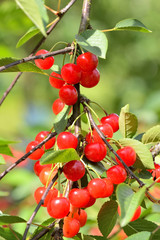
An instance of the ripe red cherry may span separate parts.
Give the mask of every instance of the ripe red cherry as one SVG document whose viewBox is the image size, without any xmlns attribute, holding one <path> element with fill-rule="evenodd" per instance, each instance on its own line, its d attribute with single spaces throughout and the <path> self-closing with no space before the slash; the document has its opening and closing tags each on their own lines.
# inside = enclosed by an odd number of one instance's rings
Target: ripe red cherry
<svg viewBox="0 0 160 240">
<path fill-rule="evenodd" d="M 126 171 L 123 167 L 119 165 L 116 165 L 108 169 L 106 173 L 107 173 L 107 177 L 110 178 L 113 184 L 119 184 L 125 181 L 127 177 L 127 175 Z"/>
<path fill-rule="evenodd" d="M 101 124 L 103 125 L 98 125 L 98 127 L 105 136 L 107 138 L 108 136 L 108 138 L 112 138 L 113 134 L 113 130 L 111 126 L 108 124 Z M 93 132 L 94 140 L 95 142 L 99 142 L 104 143 L 100 136 L 99 135 L 94 128 Z M 109 142 L 110 139 L 108 139 Z"/>
<path fill-rule="evenodd" d="M 111 125 L 112 129 L 113 127 L 113 132 L 115 132 L 119 130 L 119 116 L 117 114 L 113 113 L 111 114 L 110 114 L 104 117 L 102 117 L 101 122 L 102 124 L 106 124 L 106 123 Z"/>
<path fill-rule="evenodd" d="M 82 74 L 81 78 L 80 83 L 82 86 L 87 88 L 91 88 L 97 85 L 100 79 L 100 74 L 98 70 L 99 69 L 94 69 L 93 71 L 89 72 L 82 72 Z"/>
<path fill-rule="evenodd" d="M 61 72 L 62 77 L 66 83 L 70 84 L 74 84 L 79 83 L 79 82 L 81 78 L 81 71 L 80 67 L 75 64 L 71 63 L 67 63 L 69 64 L 66 64 L 62 67 Z"/>
<path fill-rule="evenodd" d="M 48 164 L 42 165 L 41 166 L 40 161 L 36 161 L 36 163 L 34 165 L 33 169 L 36 175 L 39 176 L 40 172 L 46 167 L 50 167 L 51 169 L 52 165 L 53 164 Z"/>
<path fill-rule="evenodd" d="M 83 163 L 82 162 L 77 160 L 72 160 L 74 161 L 71 161 L 65 164 L 63 168 L 63 172 L 66 178 L 73 181 L 76 181 L 80 179 L 84 176 L 85 172 L 85 168 Z"/>
<path fill-rule="evenodd" d="M 82 71 L 87 72 L 92 71 L 96 68 L 98 64 L 98 60 L 97 56 L 90 52 L 86 52 L 86 53 L 79 55 L 77 59 L 77 65 L 80 67 Z"/>
<path fill-rule="evenodd" d="M 39 177 L 39 178 L 42 184 L 45 185 L 48 183 L 50 183 L 53 178 L 57 173 L 57 169 L 56 169 L 53 171 L 50 167 L 46 167 L 40 172 Z"/>
<path fill-rule="evenodd" d="M 105 193 L 106 186 L 106 182 L 99 178 L 94 178 L 96 179 L 92 179 L 88 184 L 87 188 L 90 194 L 93 198 L 103 198 Z"/>
<path fill-rule="evenodd" d="M 59 148 L 59 149 L 63 149 L 72 148 L 76 149 L 78 144 L 78 140 L 72 133 L 68 132 L 62 132 L 58 135 L 57 140 L 57 144 Z"/>
<path fill-rule="evenodd" d="M 68 199 L 64 197 L 56 197 L 58 198 L 53 198 L 52 200 L 48 202 L 47 209 L 48 212 L 50 216 L 57 219 L 62 218 L 63 218 L 68 215 L 70 207 L 70 204 L 69 199 Z"/>
<path fill-rule="evenodd" d="M 64 218 L 63 231 L 63 236 L 69 238 L 71 238 L 78 234 L 80 227 L 80 222 L 76 219 L 70 217 L 66 217 Z"/>
<path fill-rule="evenodd" d="M 104 159 L 106 155 L 107 151 L 106 147 L 105 145 L 101 143 L 95 142 L 96 143 L 91 143 L 86 145 L 84 151 L 85 155 L 89 160 L 94 162 L 98 162 Z"/>
<path fill-rule="evenodd" d="M 42 131 L 38 133 L 35 139 L 37 141 L 40 143 L 41 142 L 47 137 L 50 132 L 46 131 Z M 45 148 L 45 149 L 49 149 L 53 147 L 56 141 L 56 138 L 54 137 L 52 138 L 44 144 Z"/>
<path fill-rule="evenodd" d="M 32 153 L 29 157 L 29 158 L 33 160 L 37 160 L 41 158 L 44 153 L 44 149 L 42 148 L 40 148 L 38 149 Z M 28 153 L 30 151 L 40 143 L 36 141 L 32 141 L 27 145 L 26 149 L 26 153 Z"/>
<path fill-rule="evenodd" d="M 42 69 L 46 70 L 51 68 L 54 63 L 54 57 L 52 56 L 44 59 L 37 59 L 36 58 L 35 63 L 37 66 L 38 67 L 41 69 Z M 42 49 L 40 50 L 35 54 L 36 56 L 39 55 L 43 54 L 47 54 L 49 52 L 46 50 Z"/>
<path fill-rule="evenodd" d="M 73 188 L 69 193 L 69 197 L 68 195 L 71 204 L 75 207 L 79 208 L 83 208 L 88 203 L 90 199 L 90 195 L 87 189 L 83 189 Z"/>
<path fill-rule="evenodd" d="M 62 78 L 61 74 L 55 73 L 57 72 L 53 72 L 50 74 L 49 81 L 52 87 L 57 88 L 55 89 L 60 89 L 65 83 L 65 82 Z"/>
<path fill-rule="evenodd" d="M 106 188 L 104 190 L 104 194 L 103 198 L 111 196 L 114 190 L 114 186 L 112 182 L 109 178 L 103 178 L 103 180 L 106 184 Z"/>
<path fill-rule="evenodd" d="M 43 195 L 46 190 L 46 188 L 44 187 L 40 187 L 36 189 L 34 193 L 34 197 L 37 203 L 37 205 L 40 201 Z M 46 207 L 48 203 L 49 202 L 52 195 L 52 190 L 49 190 L 49 191 L 44 201 L 44 204 L 41 206 Z"/>
<path fill-rule="evenodd" d="M 127 166 L 131 166 L 135 163 L 136 159 L 136 154 L 135 150 L 131 147 L 129 146 L 125 146 L 127 147 L 124 147 L 120 149 L 119 149 L 116 151 L 117 153 L 122 159 L 126 164 Z M 119 161 L 117 157 L 116 156 L 116 160 L 118 164 L 122 165 L 120 161 Z"/>
<path fill-rule="evenodd" d="M 141 206 L 138 206 L 138 207 L 135 212 L 133 216 L 130 221 L 131 222 L 136 220 L 140 217 L 141 213 Z M 118 213 L 120 217 L 121 215 L 121 210 L 119 204 L 118 206 Z"/>
<path fill-rule="evenodd" d="M 65 85 L 60 89 L 59 94 L 59 96 L 62 101 L 67 105 L 73 105 L 77 102 L 78 98 L 78 94 L 76 88 L 74 86 L 70 85 Z"/>
<path fill-rule="evenodd" d="M 56 115 L 62 111 L 65 105 L 65 103 L 59 98 L 57 99 L 53 102 L 52 109 L 54 114 Z"/>
<path fill-rule="evenodd" d="M 152 174 L 154 182 L 158 177 L 159 179 L 160 176 L 160 164 L 154 163 L 155 169 L 151 170 L 149 170 Z M 159 183 L 160 182 L 160 178 L 157 182 Z"/>
<path fill-rule="evenodd" d="M 74 213 L 73 218 L 78 220 L 80 223 L 80 227 L 82 227 L 86 224 L 87 218 L 87 214 L 85 210 L 81 209 L 78 210 L 78 211 Z"/>
</svg>

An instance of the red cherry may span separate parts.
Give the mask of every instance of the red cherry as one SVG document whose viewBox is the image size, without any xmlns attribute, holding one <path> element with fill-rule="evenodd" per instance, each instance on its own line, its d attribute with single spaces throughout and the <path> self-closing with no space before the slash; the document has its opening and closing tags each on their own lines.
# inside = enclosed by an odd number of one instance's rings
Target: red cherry
<svg viewBox="0 0 160 240">
<path fill-rule="evenodd" d="M 46 167 L 50 167 L 51 169 L 52 165 L 53 164 L 48 164 L 42 165 L 41 166 L 40 161 L 36 161 L 36 163 L 35 163 L 33 168 L 36 175 L 39 176 L 40 172 Z"/>
<path fill-rule="evenodd" d="M 63 233 L 64 237 L 71 238 L 78 234 L 80 227 L 80 222 L 76 219 L 69 217 L 65 217 L 64 220 L 63 229 Z"/>
<path fill-rule="evenodd" d="M 94 178 L 96 179 L 92 179 L 88 184 L 87 188 L 90 194 L 93 198 L 103 198 L 105 193 L 106 193 L 106 182 L 99 178 Z"/>
<path fill-rule="evenodd" d="M 29 158 L 33 160 L 37 160 L 41 158 L 44 153 L 44 152 L 43 148 L 38 148 L 37 150 L 32 153 L 29 157 Z M 26 153 L 28 153 L 30 151 L 40 143 L 36 141 L 32 141 L 27 145 L 26 149 Z"/>
<path fill-rule="evenodd" d="M 91 88 L 97 85 L 100 79 L 100 74 L 98 70 L 99 69 L 94 69 L 93 71 L 89 72 L 82 72 L 82 74 L 81 78 L 80 83 L 82 86 L 87 88 Z"/>
<path fill-rule="evenodd" d="M 49 81 L 52 87 L 57 88 L 55 89 L 60 89 L 65 83 L 65 81 L 63 80 L 61 75 L 55 72 L 53 72 L 50 74 Z"/>
<path fill-rule="evenodd" d="M 101 124 L 103 125 L 99 125 L 97 126 L 105 136 L 106 138 L 109 137 L 107 138 L 112 138 L 113 136 L 113 131 L 112 127 L 108 124 Z M 93 136 L 95 142 L 100 142 L 104 144 L 103 140 L 101 138 L 95 129 L 93 130 L 93 134 L 94 138 Z M 106 140 L 108 141 L 111 139 Z"/>
<path fill-rule="evenodd" d="M 104 194 L 103 198 L 111 196 L 114 190 L 114 186 L 111 180 L 112 179 L 107 178 L 103 178 L 103 182 L 104 180 L 106 184 L 106 188 L 104 190 Z"/>
<path fill-rule="evenodd" d="M 37 59 L 36 58 L 35 63 L 37 66 L 38 67 L 41 69 L 42 69 L 46 70 L 51 68 L 54 63 L 54 57 L 52 56 L 50 57 L 48 57 L 44 59 Z M 35 54 L 36 56 L 39 55 L 43 54 L 47 54 L 49 52 L 46 50 L 42 49 L 40 50 Z"/>
<path fill-rule="evenodd" d="M 71 63 L 67 63 L 69 64 L 66 64 L 62 67 L 61 72 L 62 77 L 66 83 L 70 84 L 74 84 L 79 83 L 79 82 L 81 78 L 81 71 L 80 67 L 75 64 Z"/>
<path fill-rule="evenodd" d="M 98 64 L 98 59 L 96 55 L 90 52 L 86 52 L 86 53 L 79 55 L 77 59 L 77 64 L 81 69 L 82 71 L 87 72 L 93 71 L 97 66 Z"/>
<path fill-rule="evenodd" d="M 74 213 L 73 218 L 78 220 L 80 223 L 80 227 L 82 227 L 86 224 L 87 218 L 87 214 L 85 210 L 81 209 L 78 210 L 78 211 Z"/>
<path fill-rule="evenodd" d="M 160 176 L 160 164 L 154 163 L 155 169 L 149 170 L 152 174 L 154 182 L 158 177 L 159 179 Z M 159 183 L 160 182 L 160 178 L 157 182 Z"/>
<path fill-rule="evenodd" d="M 40 201 L 43 195 L 46 190 L 46 188 L 44 187 L 40 187 L 36 189 L 34 193 L 34 197 L 37 203 L 37 205 Z M 52 190 L 49 190 L 49 191 L 44 201 L 44 204 L 41 206 L 46 207 L 48 203 L 49 202 L 52 195 Z"/>
<path fill-rule="evenodd" d="M 107 173 L 107 177 L 110 178 L 113 184 L 119 184 L 125 181 L 127 177 L 127 175 L 126 171 L 123 167 L 119 165 L 116 165 L 108 169 L 106 173 Z"/>
<path fill-rule="evenodd" d="M 42 184 L 45 185 L 48 183 L 50 183 L 53 178 L 57 173 L 57 169 L 56 169 L 53 171 L 50 167 L 46 167 L 40 172 L 39 177 L 39 178 Z"/>
<path fill-rule="evenodd" d="M 73 105 L 77 102 L 78 98 L 78 94 L 76 88 L 74 86 L 70 85 L 65 85 L 60 89 L 59 94 L 59 96 L 62 101 L 67 105 Z"/>
<path fill-rule="evenodd" d="M 136 159 L 136 154 L 135 150 L 131 147 L 129 146 L 125 146 L 127 147 L 124 147 L 120 149 L 119 148 L 116 152 L 122 159 L 126 164 L 127 166 L 131 166 L 135 163 Z M 122 164 L 118 159 L 116 156 L 116 160 L 118 164 L 122 165 Z"/>
<path fill-rule="evenodd" d="M 59 149 L 63 149 L 72 148 L 76 149 L 78 144 L 78 140 L 72 133 L 68 132 L 62 132 L 58 135 L 57 140 L 57 144 L 59 148 Z"/>
<path fill-rule="evenodd" d="M 46 131 L 42 131 L 38 133 L 35 139 L 37 141 L 40 143 L 41 142 L 47 137 L 50 132 Z M 53 147 L 56 141 L 56 138 L 54 137 L 52 138 L 44 144 L 45 148 L 45 149 L 49 149 Z"/>
<path fill-rule="evenodd" d="M 62 218 L 63 218 L 68 215 L 70 207 L 70 203 L 68 199 L 64 197 L 55 197 L 57 198 L 53 198 L 50 202 L 49 200 L 47 207 L 47 210 L 50 216 L 57 219 Z"/>
<path fill-rule="evenodd" d="M 90 195 L 90 199 L 89 202 L 82 208 L 87 208 L 92 206 L 92 204 L 93 206 L 96 201 L 96 199 Z M 87 187 L 83 188 L 86 189 L 87 189 Z"/>
<path fill-rule="evenodd" d="M 56 115 L 62 111 L 65 105 L 65 103 L 59 98 L 57 99 L 53 102 L 52 109 L 54 114 Z"/>
<path fill-rule="evenodd" d="M 135 212 L 133 216 L 130 221 L 131 222 L 136 220 L 140 217 L 141 213 L 141 206 L 138 206 L 138 207 Z M 118 213 L 120 217 L 121 215 L 121 210 L 119 204 L 118 206 Z"/>
<path fill-rule="evenodd" d="M 86 145 L 84 151 L 85 155 L 89 160 L 94 162 L 98 162 L 104 159 L 107 153 L 107 150 L 105 145 L 101 143 L 95 142 L 96 143 L 91 143 Z"/>
<path fill-rule="evenodd" d="M 113 113 L 111 114 L 110 114 L 104 117 L 102 117 L 101 122 L 102 124 L 106 124 L 106 123 L 111 125 L 112 129 L 113 127 L 113 132 L 115 132 L 119 130 L 119 116 L 117 114 Z"/>
<path fill-rule="evenodd" d="M 72 160 L 74 161 L 71 161 L 65 164 L 63 168 L 63 172 L 66 178 L 73 181 L 76 181 L 80 179 L 84 176 L 85 172 L 85 168 L 83 163 L 82 162 L 77 160 Z"/>
<path fill-rule="evenodd" d="M 90 195 L 87 189 L 83 189 L 73 188 L 69 193 L 69 197 L 68 195 L 71 204 L 75 207 L 79 208 L 83 208 L 86 204 L 87 205 L 90 199 Z"/>
</svg>

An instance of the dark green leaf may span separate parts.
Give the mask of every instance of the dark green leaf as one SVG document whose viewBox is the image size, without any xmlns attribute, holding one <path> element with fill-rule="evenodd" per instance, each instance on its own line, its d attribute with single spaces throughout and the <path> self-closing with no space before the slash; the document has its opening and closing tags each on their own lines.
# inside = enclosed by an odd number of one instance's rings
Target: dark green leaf
<svg viewBox="0 0 160 240">
<path fill-rule="evenodd" d="M 44 5 L 44 4 L 43 0 L 28 0 L 15 0 L 17 4 L 24 12 L 37 27 L 42 33 L 45 37 L 46 35 L 46 26 L 48 22 L 48 17 L 46 9 Z"/>
<path fill-rule="evenodd" d="M 0 154 L 4 154 L 9 156 L 13 156 L 13 155 L 8 145 L 0 145 Z"/>
<path fill-rule="evenodd" d="M 22 239 L 22 235 L 12 229 L 11 231 L 9 228 L 4 228 L 0 227 L 0 235 L 3 239 L 10 240 L 15 240 L 20 239 L 21 240 Z"/>
<path fill-rule="evenodd" d="M 142 143 L 134 139 L 131 139 L 127 138 L 125 139 L 120 139 L 119 141 L 122 146 L 129 146 L 133 147 L 133 148 L 135 151 L 137 155 L 138 156 L 136 161 L 134 165 L 136 169 L 137 168 L 141 168 L 154 169 L 154 165 L 152 155 L 151 153 L 146 146 Z"/>
<path fill-rule="evenodd" d="M 106 169 L 102 163 L 101 162 L 97 162 L 95 163 L 88 160 L 87 158 L 83 157 L 83 160 L 86 165 L 92 170 L 93 169 L 95 171 L 101 176 L 103 173 L 104 171 L 105 173 Z"/>
<path fill-rule="evenodd" d="M 105 58 L 108 46 L 108 41 L 105 34 L 98 30 L 87 30 L 85 31 L 79 35 L 76 35 L 76 39 L 78 44 L 83 48 L 90 52 L 91 52 L 96 55 L 102 58 Z"/>
<path fill-rule="evenodd" d="M 151 233 L 146 231 L 141 231 L 143 232 L 136 233 L 125 239 L 128 240 L 149 240 L 151 235 Z"/>
<path fill-rule="evenodd" d="M 120 222 L 122 227 L 126 225 L 132 218 L 137 208 L 141 203 L 143 200 L 145 195 L 146 187 L 144 186 L 135 193 L 127 184 L 121 183 L 123 184 L 118 185 L 117 190 L 116 188 L 116 193 L 117 199 L 119 203 L 121 211 L 121 220 Z"/>
<path fill-rule="evenodd" d="M 114 26 L 114 30 L 129 30 L 133 31 L 146 32 L 150 32 L 152 31 L 148 29 L 144 24 L 139 21 L 140 20 L 129 18 L 131 19 L 125 19 L 117 23 L 115 27 Z"/>
<path fill-rule="evenodd" d="M 144 134 L 142 138 L 142 142 L 145 144 L 149 144 L 147 143 L 151 144 L 155 143 L 160 142 L 160 125 L 156 125 L 158 126 L 155 126 L 151 128 L 145 133 Z"/>
<path fill-rule="evenodd" d="M 104 237 L 107 237 L 115 225 L 116 224 L 117 216 L 117 210 L 118 206 L 116 201 L 112 200 L 110 200 L 103 204 L 103 205 L 100 210 L 98 214 L 98 225 L 101 232 Z"/>
<path fill-rule="evenodd" d="M 133 114 L 129 112 L 129 105 L 125 105 L 127 106 L 124 106 L 121 110 L 119 118 L 119 128 L 121 133 L 123 137 L 127 138 L 127 137 L 131 138 L 135 135 L 137 131 L 138 123 L 137 117 Z"/>
<path fill-rule="evenodd" d="M 42 231 L 44 228 L 42 227 L 41 226 L 47 226 L 52 223 L 53 223 L 54 219 L 52 218 L 50 218 L 48 219 L 41 223 L 41 224 L 42 225 L 36 228 L 36 229 L 32 235 L 32 238 Z M 51 237 L 47 235 L 53 232 L 53 229 L 51 229 L 51 232 L 50 230 L 48 234 L 44 236 L 46 238 L 40 238 L 44 240 L 49 240 L 50 238 Z"/>
<path fill-rule="evenodd" d="M 39 29 L 38 28 L 34 26 L 35 27 L 31 27 L 19 40 L 16 46 L 18 48 L 24 44 L 33 37 L 37 34 L 39 33 Z"/>
<path fill-rule="evenodd" d="M 84 114 L 81 116 L 81 120 L 85 123 L 88 123 L 88 118 L 87 120 L 86 114 Z M 80 104 L 80 111 L 82 114 L 83 110 L 83 106 L 84 105 Z"/>
<path fill-rule="evenodd" d="M 0 215 L 0 225 L 10 224 L 17 223 L 22 223 L 27 221 L 22 218 L 18 216 L 13 216 L 5 214 L 2 215 Z"/>
<path fill-rule="evenodd" d="M 152 240 L 159 240 L 160 238 L 160 229 L 158 229 L 153 235 L 151 239 Z"/>
<path fill-rule="evenodd" d="M 152 174 L 148 171 L 144 170 L 142 170 L 139 174 L 139 178 L 144 179 L 148 179 L 153 178 Z"/>
<path fill-rule="evenodd" d="M 55 130 L 58 134 L 62 132 L 66 129 L 68 117 L 68 114 L 70 110 L 70 106 L 66 105 L 65 105 L 63 109 L 56 117 L 54 121 L 54 128 Z"/>
<path fill-rule="evenodd" d="M 6 164 L 5 160 L 1 154 L 0 156 L 0 165 L 2 165 Z"/>
<path fill-rule="evenodd" d="M 44 164 L 56 163 L 61 162 L 63 163 L 68 162 L 74 160 L 79 160 L 80 158 L 75 149 L 71 148 L 67 148 L 69 149 L 59 150 L 52 153 L 44 159 L 41 162 L 42 166 Z"/>
<path fill-rule="evenodd" d="M 47 74 L 40 69 L 34 64 L 30 62 L 25 62 L 27 63 L 23 63 L 12 67 L 10 67 L 3 71 L 1 72 L 33 72 L 43 74 Z M 12 63 L 16 61 L 18 61 L 21 59 L 11 58 L 1 58 L 0 61 L 0 66 L 7 65 Z"/>
</svg>

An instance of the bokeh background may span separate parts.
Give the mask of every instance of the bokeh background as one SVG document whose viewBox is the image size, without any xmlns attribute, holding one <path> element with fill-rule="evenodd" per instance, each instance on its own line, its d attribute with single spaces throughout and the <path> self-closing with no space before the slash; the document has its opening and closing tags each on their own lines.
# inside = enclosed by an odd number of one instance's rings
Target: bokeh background
<svg viewBox="0 0 160 240">
<path fill-rule="evenodd" d="M 137 115 L 139 122 L 139 133 L 160 122 L 160 85 L 159 81 L 160 75 L 160 49 L 159 45 L 160 37 L 160 2 L 156 0 L 113 0 L 97 0 L 93 1 L 91 13 L 91 24 L 94 29 L 103 29 L 112 28 L 120 21 L 126 18 L 136 18 L 145 24 L 153 33 L 127 32 L 123 31 L 113 32 L 107 32 L 107 36 L 109 44 L 106 59 L 99 59 L 99 64 L 98 68 L 101 75 L 100 83 L 95 87 L 91 89 L 86 89 L 82 88 L 82 93 L 94 101 L 98 102 L 108 113 L 115 112 L 119 114 L 121 107 L 130 103 L 130 111 Z M 0 108 L 0 137 L 1 137 L 19 142 L 13 146 L 16 150 L 25 151 L 25 145 L 33 139 L 40 130 L 49 130 L 52 126 L 55 117 L 52 111 L 52 106 L 53 102 L 58 96 L 58 90 L 52 88 L 49 83 L 48 77 L 39 74 L 31 73 L 25 73 L 19 80 Z M 17 6 L 14 0 L 0 0 L 0 58 L 5 57 L 12 57 L 21 58 L 29 55 L 31 51 L 41 37 L 39 34 L 20 48 L 16 48 L 16 44 L 20 38 L 33 24 Z M 10 203 L 14 202 L 13 207 L 17 206 L 19 214 L 27 219 L 30 215 L 34 208 L 33 200 L 30 195 L 39 183 L 37 179 L 32 172 L 33 163 L 29 163 L 26 169 L 21 169 L 7 177 L 8 185 L 0 188 L 11 191 L 10 197 L 2 198 L 0 202 L 9 203 L 4 208 L 9 207 L 11 213 L 12 207 Z M 42 46 L 45 49 L 50 50 L 56 42 L 63 41 L 71 43 L 78 31 L 80 22 L 81 15 L 82 1 L 78 0 L 65 16 Z M 15 77 L 16 73 L 0 73 L 0 98 Z M 46 0 L 46 4 L 56 10 L 58 0 Z M 55 63 L 62 67 L 63 56 L 55 56 Z M 98 107 L 93 106 L 101 118 L 102 112 Z M 64 6 L 68 1 L 62 0 L 60 6 Z M 54 49 L 65 47 L 62 43 Z M 49 16 L 53 20 L 54 16 L 48 11 Z M 42 215 L 39 214 L 38 216 L 42 221 Z M 24 184 L 26 187 L 24 191 Z"/>
</svg>

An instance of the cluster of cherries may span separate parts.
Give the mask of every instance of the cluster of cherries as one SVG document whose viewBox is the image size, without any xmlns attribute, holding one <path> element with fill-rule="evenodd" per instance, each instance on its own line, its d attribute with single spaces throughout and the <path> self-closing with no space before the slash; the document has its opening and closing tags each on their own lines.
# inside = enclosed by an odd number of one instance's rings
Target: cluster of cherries
<svg viewBox="0 0 160 240">
<path fill-rule="evenodd" d="M 47 208 L 48 214 L 52 217 L 56 219 L 64 218 L 63 233 L 64 237 L 74 237 L 79 231 L 80 227 L 84 226 L 87 220 L 87 214 L 84 209 L 93 205 L 97 198 L 103 198 L 110 197 L 114 190 L 114 184 L 119 184 L 125 181 L 127 177 L 127 173 L 124 167 L 117 157 L 116 158 L 117 164 L 109 168 L 106 172 L 106 177 L 104 178 L 97 177 L 91 179 L 86 187 L 80 188 L 75 187 L 70 190 L 68 197 L 65 197 L 65 192 L 61 193 L 55 188 L 56 182 L 49 191 L 46 198 L 45 198 L 43 206 Z M 57 114 L 62 110 L 65 104 L 72 105 L 76 103 L 78 96 L 76 88 L 72 85 L 79 83 L 85 87 L 93 87 L 99 82 L 99 73 L 96 68 L 98 64 L 98 58 L 93 54 L 88 52 L 80 55 L 77 59 L 77 64 L 65 64 L 62 68 L 61 75 L 54 72 L 51 75 L 49 80 L 52 86 L 60 89 L 59 94 L 60 98 L 55 101 L 53 105 L 53 111 Z M 78 145 L 78 140 L 70 131 L 60 132 L 56 140 L 55 136 L 42 146 L 42 148 L 38 149 L 30 155 L 30 159 L 34 160 L 38 160 L 34 165 L 34 172 L 39 178 L 43 185 L 43 186 L 36 189 L 34 196 L 37 203 L 40 201 L 49 183 L 58 171 L 58 164 L 53 164 L 41 165 L 39 161 L 45 151 L 55 146 L 55 141 L 59 149 L 64 149 L 71 148 L 76 149 Z M 85 145 L 83 150 L 83 154 L 89 161 L 96 162 L 103 161 L 107 154 L 107 148 L 103 141 L 98 134 L 95 129 L 94 129 L 85 136 Z M 74 182 L 80 180 L 85 174 L 85 166 L 83 160 L 74 160 L 68 162 L 63 165 L 63 173 L 66 178 Z M 107 141 L 110 141 L 114 132 L 118 131 L 119 127 L 119 116 L 115 112 L 102 118 L 98 127 L 104 135 Z M 136 162 L 136 154 L 133 148 L 128 146 L 117 149 L 117 153 L 129 168 L 131 166 Z M 30 151 L 38 144 L 46 138 L 49 132 L 43 131 L 38 133 L 34 141 L 30 142 L 26 148 L 26 152 Z M 54 57 L 50 57 L 43 60 L 39 59 L 35 60 L 36 65 L 41 68 L 46 69 L 54 64 Z M 141 209 L 142 208 L 138 207 L 133 217 L 132 221 L 136 220 L 140 215 Z M 37 55 L 47 53 L 42 50 L 37 53 Z M 63 104 L 61 108 L 59 104 L 55 107 L 58 101 Z M 49 60 L 49 64 L 45 62 Z"/>
</svg>

